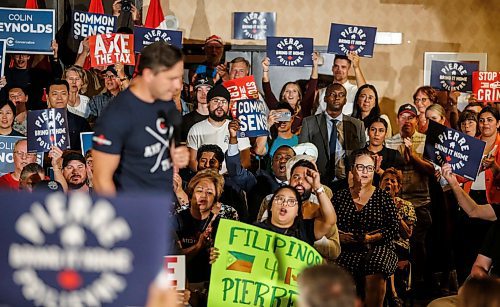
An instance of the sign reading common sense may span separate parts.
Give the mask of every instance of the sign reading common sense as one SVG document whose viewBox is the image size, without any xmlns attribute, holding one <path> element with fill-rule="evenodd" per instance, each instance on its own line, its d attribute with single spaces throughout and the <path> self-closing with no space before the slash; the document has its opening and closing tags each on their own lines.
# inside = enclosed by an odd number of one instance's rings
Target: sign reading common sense
<svg viewBox="0 0 500 307">
<path fill-rule="evenodd" d="M 433 60 L 431 64 L 431 86 L 438 89 L 446 91 L 471 92 L 472 90 L 472 73 L 479 70 L 479 62 L 457 62 L 439 61 Z"/>
<path fill-rule="evenodd" d="M 431 120 L 429 123 L 425 146 L 425 156 L 438 165 L 442 165 L 446 163 L 450 164 L 454 173 L 470 180 L 475 180 L 479 170 L 485 145 L 485 142 L 458 131 L 439 124 Z"/>
<path fill-rule="evenodd" d="M 64 108 L 52 108 L 43 110 L 29 111 L 27 117 L 27 129 L 28 151 L 46 152 L 50 151 L 52 146 L 56 146 L 62 150 L 66 149 L 70 146 L 69 141 L 69 136 L 67 116 L 67 110 Z"/>
<path fill-rule="evenodd" d="M 338 24 L 332 23 L 331 26 L 328 48 L 328 53 L 332 53 L 340 55 L 346 55 L 353 52 L 362 57 L 372 57 L 373 53 L 377 28 L 375 27 L 360 26 L 354 25 Z"/>
<path fill-rule="evenodd" d="M 500 101 L 500 72 L 482 72 L 473 72 L 473 91 L 478 101 L 485 102 L 496 102 Z"/>
<path fill-rule="evenodd" d="M 267 118 L 267 109 L 265 103 L 257 99 L 245 99 L 243 100 L 238 100 L 236 106 L 237 111 L 236 116 L 239 121 L 240 127 L 238 134 L 238 138 L 251 137 L 255 137 L 264 135 L 268 135 Z"/>
<path fill-rule="evenodd" d="M 52 54 L 51 43 L 54 38 L 55 32 L 55 23 L 54 10 L 46 9 L 28 9 L 0 8 L 0 39 L 5 39 L 7 45 L 6 49 L 8 53 L 43 54 Z"/>
<path fill-rule="evenodd" d="M 134 29 L 134 48 L 136 53 L 140 53 L 145 47 L 155 42 L 163 41 L 180 49 L 182 49 L 182 31 L 169 30 L 157 29 L 135 26 Z"/>
<path fill-rule="evenodd" d="M 312 66 L 313 40 L 312 38 L 286 37 L 271 37 L 267 36 L 267 55 L 270 59 L 270 65 L 275 66 L 301 67 L 308 66 Z"/>
<path fill-rule="evenodd" d="M 208 304 L 210 306 L 297 306 L 298 295 L 297 278 L 303 268 L 322 263 L 323 259 L 315 248 L 304 242 L 292 237 L 283 235 L 254 226 L 240 222 L 222 219 L 219 225 L 215 242 L 215 247 L 219 249 L 220 255 L 212 266 Z"/>
<path fill-rule="evenodd" d="M 264 40 L 268 36 L 274 36 L 275 34 L 276 13 L 272 12 L 234 12 L 233 15 L 233 39 L 246 40 Z"/>
<path fill-rule="evenodd" d="M 121 196 L 112 199 L 94 198 L 84 193 L 73 193 L 68 197 L 61 193 L 42 195 L 27 193 L 1 193 L 0 199 L 9 200 L 3 203 L 0 218 L 3 233 L 0 237 L 0 270 L 3 279 L 0 284 L 1 302 L 7 306 L 144 306 L 146 302 L 148 287 L 162 268 L 163 258 L 167 250 L 167 225 L 168 207 L 163 204 L 166 195 L 152 196 Z"/>
<path fill-rule="evenodd" d="M 78 11 L 73 11 L 73 18 L 72 22 L 73 26 L 73 35 L 75 39 L 82 39 L 92 35 L 112 33 L 116 31 L 117 21 L 117 17 L 103 14 L 90 13 L 86 12 Z"/>
</svg>

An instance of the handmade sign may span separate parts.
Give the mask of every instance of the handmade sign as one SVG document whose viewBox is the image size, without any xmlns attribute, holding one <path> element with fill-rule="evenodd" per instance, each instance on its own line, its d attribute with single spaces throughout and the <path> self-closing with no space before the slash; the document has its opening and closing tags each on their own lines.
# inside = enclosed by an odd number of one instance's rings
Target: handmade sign
<svg viewBox="0 0 500 307">
<path fill-rule="evenodd" d="M 100 34 L 112 33 L 116 31 L 117 23 L 117 17 L 104 14 L 91 13 L 87 12 L 78 11 L 74 11 L 73 14 L 72 24 L 73 26 L 73 37 L 78 40 L 83 39 L 89 36 Z"/>
<path fill-rule="evenodd" d="M 32 111 L 28 111 L 27 120 L 27 129 L 28 151 L 46 152 L 50 151 L 52 145 L 64 150 L 70 146 L 69 141 L 69 136 L 67 116 L 67 110 L 63 108 L 49 109 Z"/>
<path fill-rule="evenodd" d="M 375 27 L 360 26 L 354 25 L 338 24 L 332 23 L 331 26 L 328 48 L 328 52 L 340 55 L 346 55 L 350 52 L 353 52 L 357 54 L 361 57 L 372 57 L 373 53 L 377 28 Z"/>
<path fill-rule="evenodd" d="M 446 163 L 450 164 L 454 173 L 470 180 L 475 180 L 482 160 L 485 142 L 430 120 L 426 136 L 425 149 L 424 156 L 433 162 L 438 165 L 442 165 Z"/>
<path fill-rule="evenodd" d="M 135 65 L 134 46 L 134 35 L 128 34 L 99 34 L 101 35 L 90 36 L 89 45 L 90 43 L 91 65 L 94 66 L 105 66 L 112 65 L 116 63 L 121 63 L 125 65 Z"/>
<path fill-rule="evenodd" d="M 500 101 L 500 72 L 479 72 L 475 71 L 477 72 L 473 72 L 473 92 L 475 95 L 477 100 L 483 102 L 496 102 Z"/>
<path fill-rule="evenodd" d="M 220 255 L 212 266 L 208 304 L 210 306 L 296 306 L 298 294 L 297 283 L 297 277 L 303 268 L 323 263 L 323 257 L 311 246 L 304 242 L 292 237 L 283 235 L 241 222 L 222 219 L 219 225 L 215 241 L 215 247 L 219 249 Z"/>
<path fill-rule="evenodd" d="M 431 64 L 431 86 L 437 89 L 447 91 L 472 92 L 472 73 L 479 70 L 479 62 L 450 62 L 433 60 Z"/>
<path fill-rule="evenodd" d="M 236 116 L 236 101 L 244 99 L 259 99 L 259 94 L 255 80 L 253 75 L 248 76 L 227 81 L 223 82 L 223 86 L 230 92 L 231 98 L 229 110 L 232 117 L 235 118 Z"/>
<path fill-rule="evenodd" d="M 266 51 L 267 55 L 270 59 L 271 66 L 282 66 L 297 67 L 312 66 L 313 40 L 312 38 L 292 37 L 271 37 L 267 36 L 267 49 Z"/>
<path fill-rule="evenodd" d="M 26 193 L 5 193 L 0 193 L 0 199 L 7 200 L 2 203 L 0 247 L 0 270 L 2 277 L 0 288 L 2 303 L 11 306 L 145 306 L 149 286 L 161 269 L 164 256 L 167 250 L 167 224 L 168 208 L 164 201 L 166 195 L 149 196 L 121 196 L 113 199 L 93 198 L 87 193 L 73 193 L 68 197 L 61 193 L 55 193 L 43 195 Z"/>
<path fill-rule="evenodd" d="M 134 48 L 136 53 L 140 53 L 145 47 L 155 42 L 160 41 L 164 41 L 169 44 L 175 46 L 180 49 L 182 49 L 182 32 L 180 31 L 169 30 L 157 29 L 135 26 L 134 29 Z"/>
<path fill-rule="evenodd" d="M 239 120 L 240 128 L 238 132 L 238 138 L 251 137 L 255 137 L 264 135 L 268 135 L 267 118 L 267 109 L 265 103 L 257 99 L 245 99 L 237 101 L 236 108 L 237 108 L 236 117 Z"/>
<path fill-rule="evenodd" d="M 37 9 L 5 8 L 0 8 L 0 39 L 6 39 L 6 51 L 10 53 L 39 54 L 53 54 L 51 47 L 52 40 L 54 40 L 55 30 L 55 19 L 54 10 L 48 9 Z"/>
<path fill-rule="evenodd" d="M 14 146 L 17 141 L 22 139 L 26 139 L 25 137 L 11 136 L 0 136 L 0 176 L 4 174 L 12 172 L 15 170 L 14 159 Z M 41 153 L 37 153 L 37 159 L 36 163 L 43 166 L 43 152 Z"/>
<path fill-rule="evenodd" d="M 233 15 L 233 39 L 246 40 L 264 40 L 268 36 L 275 36 L 276 12 L 234 12 Z"/>
</svg>

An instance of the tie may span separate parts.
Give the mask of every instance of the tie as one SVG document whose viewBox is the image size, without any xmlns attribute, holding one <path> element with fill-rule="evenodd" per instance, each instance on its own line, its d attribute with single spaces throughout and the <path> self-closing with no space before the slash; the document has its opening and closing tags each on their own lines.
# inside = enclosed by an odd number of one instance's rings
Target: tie
<svg viewBox="0 0 500 307">
<path fill-rule="evenodd" d="M 337 142 L 338 133 L 337 132 L 337 122 L 336 118 L 331 120 L 332 124 L 332 128 L 330 137 L 329 141 L 330 159 L 333 163 L 334 165 L 335 163 L 335 154 Z"/>
</svg>

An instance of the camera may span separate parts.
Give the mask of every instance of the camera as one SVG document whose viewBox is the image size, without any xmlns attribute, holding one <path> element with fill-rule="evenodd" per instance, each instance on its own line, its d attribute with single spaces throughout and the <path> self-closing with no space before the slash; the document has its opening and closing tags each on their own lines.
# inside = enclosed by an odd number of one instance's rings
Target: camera
<svg viewBox="0 0 500 307">
<path fill-rule="evenodd" d="M 130 12 L 132 8 L 132 0 L 122 0 L 121 3 L 121 10 L 124 12 Z"/>
</svg>

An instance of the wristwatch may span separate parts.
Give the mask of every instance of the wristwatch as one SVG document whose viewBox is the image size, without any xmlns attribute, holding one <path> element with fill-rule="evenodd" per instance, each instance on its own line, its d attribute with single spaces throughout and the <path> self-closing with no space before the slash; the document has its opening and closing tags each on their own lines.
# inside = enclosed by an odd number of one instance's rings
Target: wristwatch
<svg viewBox="0 0 500 307">
<path fill-rule="evenodd" d="M 321 186 L 321 187 L 315 190 L 316 195 L 320 195 L 320 194 L 325 192 L 325 190 L 323 186 Z"/>
</svg>

